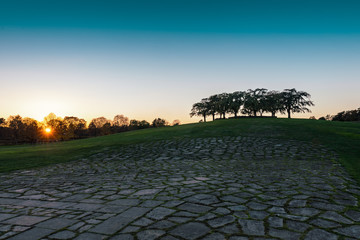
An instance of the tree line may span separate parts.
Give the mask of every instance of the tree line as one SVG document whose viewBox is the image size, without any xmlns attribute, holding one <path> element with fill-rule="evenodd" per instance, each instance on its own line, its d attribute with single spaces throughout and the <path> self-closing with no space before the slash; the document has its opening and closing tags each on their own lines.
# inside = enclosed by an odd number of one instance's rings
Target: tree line
<svg viewBox="0 0 360 240">
<path fill-rule="evenodd" d="M 203 98 L 200 102 L 193 104 L 190 114 L 191 117 L 196 116 L 201 116 L 206 123 L 206 117 L 210 115 L 214 121 L 217 114 L 220 119 L 225 119 L 227 114 L 232 114 L 236 118 L 240 114 L 256 117 L 261 116 L 265 113 L 270 113 L 272 117 L 276 117 L 277 112 L 283 114 L 287 113 L 288 118 L 291 118 L 291 114 L 294 113 L 311 112 L 308 107 L 315 105 L 310 99 L 311 95 L 304 91 L 298 91 L 294 88 L 290 89 L 286 89 L 281 92 L 262 88 L 258 88 L 254 90 L 250 89 L 246 91 L 238 91 L 231 93 L 222 93 L 213 95 L 207 98 Z"/>
<path fill-rule="evenodd" d="M 335 115 L 332 116 L 328 115 L 324 117 L 320 117 L 319 120 L 338 121 L 360 121 L 360 108 L 357 108 L 359 109 L 344 111 L 340 112 Z"/>
<path fill-rule="evenodd" d="M 145 120 L 138 120 L 134 119 L 129 121 L 129 118 L 122 115 L 117 115 L 111 120 L 104 117 L 93 118 L 89 124 L 83 119 L 77 117 L 69 116 L 62 118 L 52 113 L 45 117 L 43 123 L 31 118 L 23 118 L 19 115 L 9 117 L 8 119 L 0 118 L 0 144 L 36 143 L 38 142 L 63 141 L 105 135 L 139 129 L 162 127 L 165 126 L 170 126 L 169 122 L 161 118 L 156 118 L 150 123 Z M 171 125 L 179 125 L 180 121 L 175 119 Z"/>
</svg>

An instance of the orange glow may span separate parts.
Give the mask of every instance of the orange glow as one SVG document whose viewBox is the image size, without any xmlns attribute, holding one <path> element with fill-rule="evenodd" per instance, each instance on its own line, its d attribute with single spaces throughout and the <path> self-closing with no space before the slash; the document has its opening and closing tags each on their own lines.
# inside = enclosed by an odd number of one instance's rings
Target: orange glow
<svg viewBox="0 0 360 240">
<path fill-rule="evenodd" d="M 51 129 L 50 128 L 46 128 L 45 131 L 46 133 L 50 133 L 51 131 Z"/>
</svg>

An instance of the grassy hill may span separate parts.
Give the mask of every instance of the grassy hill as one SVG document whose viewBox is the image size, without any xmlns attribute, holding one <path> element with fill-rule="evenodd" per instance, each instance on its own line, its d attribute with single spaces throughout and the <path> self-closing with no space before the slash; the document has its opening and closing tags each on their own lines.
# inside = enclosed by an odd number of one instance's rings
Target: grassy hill
<svg viewBox="0 0 360 240">
<path fill-rule="evenodd" d="M 244 136 L 248 135 L 269 138 L 290 139 L 310 142 L 314 144 L 321 144 L 336 152 L 340 156 L 340 161 L 353 176 L 360 182 L 360 123 L 344 122 L 334 122 L 310 120 L 298 119 L 261 119 L 241 119 L 221 120 L 213 122 L 205 123 L 188 124 L 174 127 L 169 127 L 154 129 L 148 129 L 128 132 L 100 137 L 64 142 L 34 145 L 8 146 L 4 146 L 0 147 L 0 172 L 8 172 L 13 170 L 37 167 L 55 163 L 70 161 L 86 157 L 95 153 L 115 149 L 120 145 L 133 144 L 150 141 L 154 141 L 166 139 L 175 139 L 196 138 L 222 136 Z"/>
</svg>

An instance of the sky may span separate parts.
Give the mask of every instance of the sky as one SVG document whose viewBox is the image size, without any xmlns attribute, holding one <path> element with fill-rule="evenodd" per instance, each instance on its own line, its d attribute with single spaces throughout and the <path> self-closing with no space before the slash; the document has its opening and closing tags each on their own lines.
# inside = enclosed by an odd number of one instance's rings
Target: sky
<svg viewBox="0 0 360 240">
<path fill-rule="evenodd" d="M 112 119 L 116 114 L 122 114 L 132 119 L 151 121 L 159 116 L 171 122 L 178 118 L 182 123 L 195 122 L 202 118 L 190 118 L 189 113 L 193 103 L 213 94 L 259 88 L 278 90 L 293 88 L 310 93 L 315 104 L 311 113 L 293 115 L 300 118 L 318 117 L 360 107 L 360 0 L 256 0 L 218 1 L 208 0 L 124 1 L 64 0 L 60 1 L 16 0 L 0 0 L 0 118 L 18 114 L 40 120 L 51 112 L 61 117 L 76 116 L 88 120 L 102 116 Z"/>
</svg>

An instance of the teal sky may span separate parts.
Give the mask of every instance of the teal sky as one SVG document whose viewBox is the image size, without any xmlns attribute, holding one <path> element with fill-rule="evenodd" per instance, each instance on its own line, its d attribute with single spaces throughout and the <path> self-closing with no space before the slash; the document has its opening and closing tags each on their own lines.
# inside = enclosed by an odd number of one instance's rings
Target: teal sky
<svg viewBox="0 0 360 240">
<path fill-rule="evenodd" d="M 245 1 L 179 1 L 26 1 L 0 1 L 0 117 L 18 114 L 40 119 L 51 112 L 63 117 L 73 115 L 90 120 L 94 117 L 103 116 L 110 118 L 117 114 L 124 114 L 130 118 L 151 120 L 159 116 L 171 121 L 178 118 L 183 122 L 198 121 L 189 117 L 189 112 L 193 103 L 212 94 L 261 87 L 277 90 L 294 87 L 311 93 L 316 106 L 312 108 L 313 113 L 295 116 L 307 118 L 313 115 L 318 117 L 360 107 L 360 67 L 360 1 L 253 0 Z"/>
</svg>

